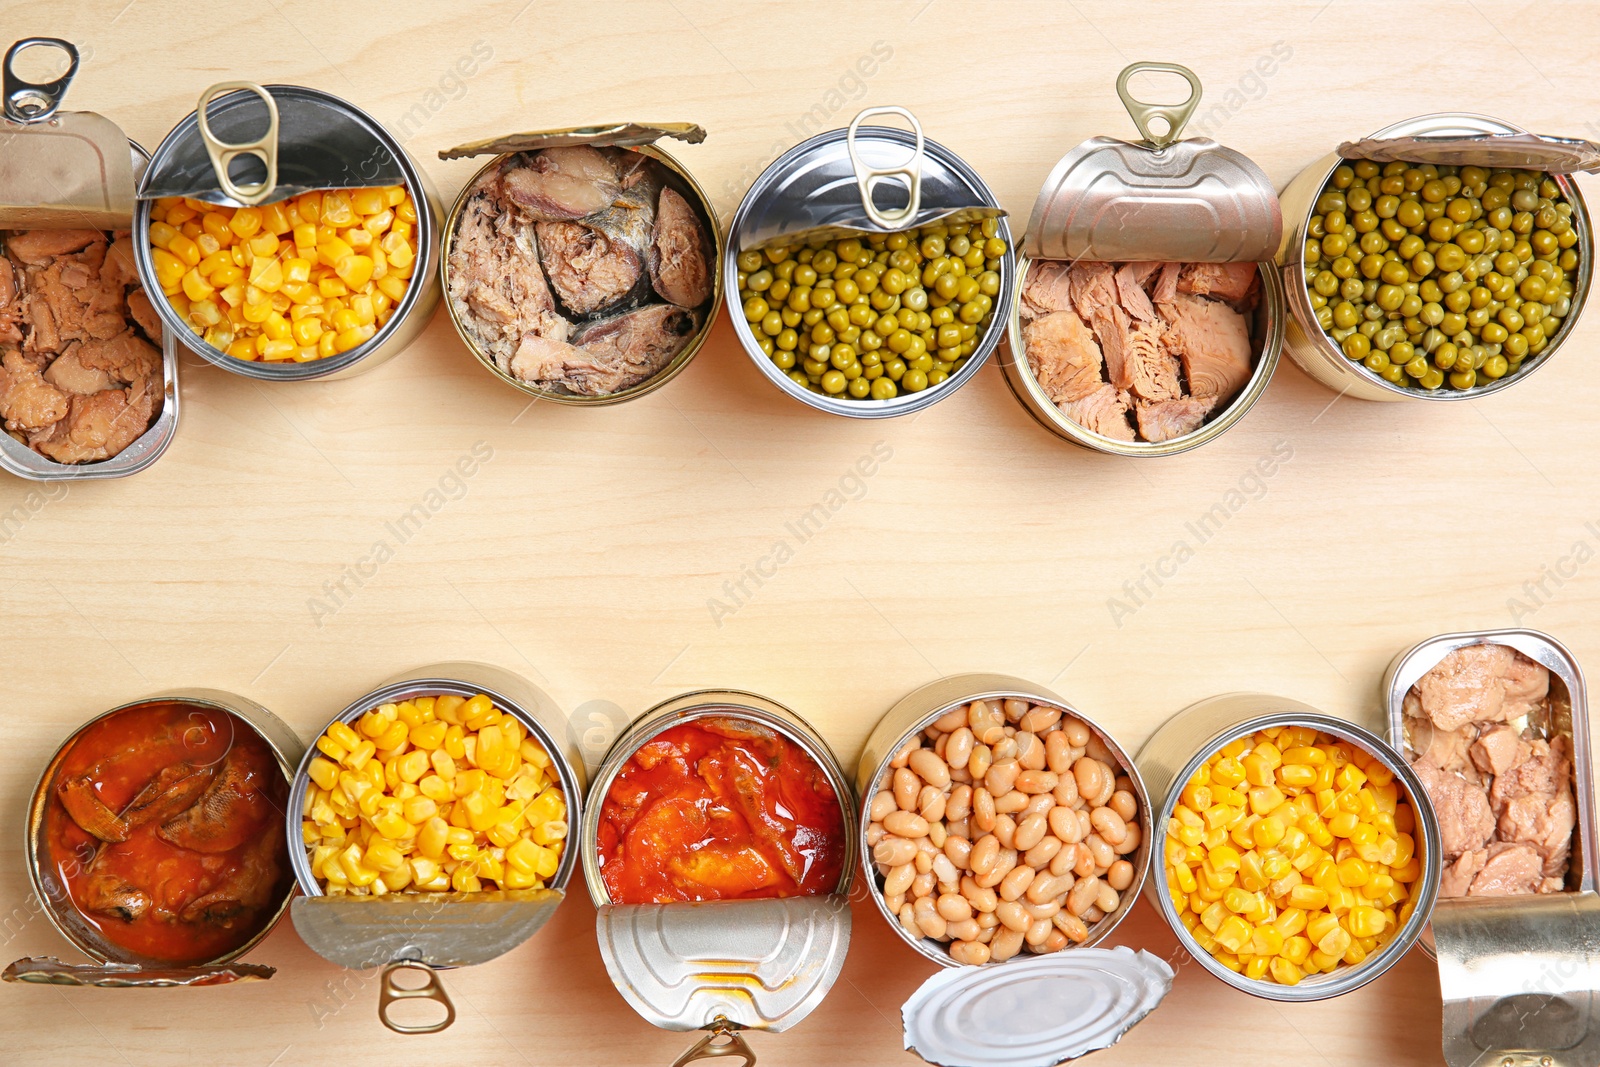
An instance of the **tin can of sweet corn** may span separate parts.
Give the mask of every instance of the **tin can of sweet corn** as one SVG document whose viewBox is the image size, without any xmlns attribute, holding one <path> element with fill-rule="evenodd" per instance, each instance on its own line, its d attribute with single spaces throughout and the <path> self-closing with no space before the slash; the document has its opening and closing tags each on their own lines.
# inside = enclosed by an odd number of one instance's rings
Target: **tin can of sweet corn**
<svg viewBox="0 0 1600 1067">
<path fill-rule="evenodd" d="M 1234 693 L 1202 700 L 1172 717 L 1145 744 L 1136 757 L 1154 802 L 1154 826 L 1171 827 L 1183 787 L 1222 747 L 1263 730 L 1303 726 L 1361 750 L 1384 766 L 1403 790 L 1415 814 L 1415 853 L 1421 869 L 1409 892 L 1410 905 L 1396 934 L 1359 964 L 1338 963 L 1332 970 L 1306 977 L 1293 985 L 1249 977 L 1226 966 L 1202 946 L 1180 916 L 1166 873 L 1166 838 L 1151 848 L 1151 869 L 1145 892 L 1191 957 L 1226 984 L 1253 995 L 1277 1001 L 1300 1002 L 1326 999 L 1358 989 L 1390 969 L 1417 941 L 1427 926 L 1437 893 L 1441 865 L 1439 828 L 1429 796 L 1405 759 L 1375 733 L 1355 723 L 1328 715 L 1300 701 L 1258 693 Z"/>
<path fill-rule="evenodd" d="M 292 866 L 302 895 L 294 901 L 290 914 L 296 930 L 309 947 L 329 961 L 351 969 L 382 968 L 378 1012 L 383 1025 L 400 1034 L 435 1033 L 450 1026 L 456 1011 L 435 971 L 486 962 L 508 952 L 536 934 L 552 916 L 580 862 L 568 831 L 555 872 L 540 889 L 457 892 L 390 892 L 383 895 L 328 894 L 312 868 L 311 847 L 302 843 L 311 764 L 319 749 L 309 747 L 294 776 L 286 816 Z M 499 711 L 514 718 L 549 757 L 566 805 L 568 827 L 576 825 L 581 815 L 584 779 L 581 761 L 572 746 L 560 743 L 565 722 L 558 706 L 538 687 L 508 671 L 482 663 L 452 662 L 426 666 L 404 673 L 354 701 L 329 721 L 350 724 L 381 705 L 422 697 L 487 695 Z M 394 1004 L 412 1000 L 429 1000 L 443 1008 L 443 1017 L 429 1023 L 396 1016 Z M 420 987 L 401 986 L 394 977 L 401 970 L 417 971 L 427 979 Z"/>
<path fill-rule="evenodd" d="M 596 772 L 580 835 L 583 867 L 597 911 L 596 932 L 602 957 L 619 993 L 644 1019 L 665 1030 L 707 1032 L 677 1063 L 708 1056 L 743 1054 L 751 1064 L 755 1058 L 738 1034 L 747 1028 L 781 1032 L 806 1017 L 822 1000 L 840 973 L 850 940 L 849 890 L 854 876 L 854 796 L 838 762 L 821 736 L 795 712 L 764 696 L 736 690 L 702 690 L 683 694 L 649 709 L 616 739 Z M 838 802 L 845 849 L 837 885 L 826 895 L 659 904 L 618 904 L 611 900 L 599 863 L 599 836 L 604 800 L 621 770 L 640 748 L 671 727 L 708 719 L 729 722 L 758 733 L 770 731 L 797 745 L 825 775 Z"/>
<path fill-rule="evenodd" d="M 66 810 L 55 810 L 63 765 L 80 741 L 94 729 L 122 715 L 176 705 L 192 713 L 223 712 L 252 732 L 269 750 L 285 784 L 289 783 L 303 748 L 292 730 L 264 706 L 237 694 L 206 688 L 180 688 L 153 694 L 115 707 L 81 725 L 59 747 L 36 782 L 25 821 L 24 856 L 33 892 L 49 921 L 68 942 L 91 959 L 90 964 L 69 964 L 50 957 L 33 957 L 12 962 L 0 977 L 10 981 L 111 988 L 124 987 L 201 986 L 271 978 L 275 968 L 240 961 L 266 937 L 290 907 L 294 884 L 288 880 L 270 901 L 268 917 L 248 940 L 217 958 L 194 964 L 170 964 L 146 958 L 108 939 L 99 920 L 87 919 L 73 900 L 66 881 L 70 867 L 92 866 L 99 851 L 73 856 L 62 864 L 51 857 L 50 838 L 52 821 L 67 816 Z"/>
<path fill-rule="evenodd" d="M 438 304 L 438 198 L 425 174 L 388 129 L 349 102 L 310 87 L 231 82 L 208 87 L 196 110 L 179 123 L 158 146 L 139 185 L 134 225 L 138 273 L 153 295 L 169 290 L 170 299 L 152 299 L 167 331 L 207 361 L 230 372 L 265 381 L 293 381 L 347 377 L 372 368 L 397 354 L 420 335 Z M 255 208 L 322 191 L 404 186 L 416 221 L 408 223 L 414 247 L 387 252 L 381 278 L 375 263 L 369 281 L 390 304 L 369 322 L 350 300 L 356 337 L 370 333 L 366 340 L 325 353 L 313 348 L 295 348 L 318 355 L 244 358 L 229 353 L 236 311 L 253 324 L 252 308 L 298 323 L 297 309 L 322 310 L 330 300 L 346 301 L 350 293 L 338 277 L 297 303 L 286 294 L 274 271 L 283 272 L 300 248 L 285 230 L 261 273 L 253 256 L 238 267 L 249 272 L 237 285 L 216 289 L 197 275 L 194 298 L 180 286 L 163 286 L 149 233 L 159 202 L 172 203 L 176 198 L 233 208 Z M 349 246 L 352 230 L 364 230 L 379 249 L 394 229 L 373 236 L 358 215 L 338 239 Z M 390 296 L 383 277 L 405 278 L 405 288 Z M 180 299 L 189 312 L 183 314 L 173 302 Z"/>
</svg>

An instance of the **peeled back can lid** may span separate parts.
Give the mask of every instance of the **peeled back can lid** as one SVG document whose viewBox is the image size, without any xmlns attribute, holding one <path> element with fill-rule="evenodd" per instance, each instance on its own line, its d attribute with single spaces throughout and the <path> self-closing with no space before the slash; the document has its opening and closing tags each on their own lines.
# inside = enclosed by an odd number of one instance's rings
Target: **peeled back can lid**
<svg viewBox="0 0 1600 1067">
<path fill-rule="evenodd" d="M 547 148 L 583 146 L 602 147 L 637 147 L 654 144 L 663 137 L 671 137 L 692 144 L 702 143 L 707 132 L 695 123 L 635 123 L 629 122 L 503 135 L 438 151 L 439 159 L 446 160 L 489 154 L 495 155 L 536 151 Z"/>
<path fill-rule="evenodd" d="M 1206 138 L 1178 139 L 1201 98 L 1201 84 L 1194 72 L 1176 64 L 1142 62 L 1129 65 L 1119 75 L 1116 90 L 1145 139 L 1135 142 L 1100 136 L 1081 143 L 1054 166 L 1037 198 L 1021 248 L 1029 258 L 1115 262 L 1255 262 L 1273 259 L 1281 242 L 1282 215 L 1275 189 L 1260 167 L 1240 153 Z M 1130 78 L 1140 72 L 1174 73 L 1188 80 L 1192 94 L 1179 105 L 1153 105 L 1136 100 L 1127 89 Z M 1154 119 L 1164 123 L 1164 129 L 1153 129 Z"/>
<path fill-rule="evenodd" d="M 1050 1067 L 1112 1045 L 1157 1007 L 1171 989 L 1175 973 L 1165 961 L 1147 951 L 1122 947 L 1078 949 L 992 966 L 943 970 L 925 982 L 902 1008 L 905 1048 L 942 1067 Z"/>
<path fill-rule="evenodd" d="M 76 47 L 63 39 L 39 37 L 16 41 L 5 54 L 3 66 L 3 117 L 0 128 L 6 148 L 0 154 L 0 229 L 69 228 L 124 229 L 130 227 L 134 210 L 134 181 L 128 138 L 115 123 L 93 112 L 60 112 L 59 107 L 77 71 L 80 57 Z M 30 47 L 56 47 L 68 55 L 68 70 L 50 83 L 32 83 L 23 79 L 13 70 L 16 56 Z"/>
<path fill-rule="evenodd" d="M 1336 152 L 1344 159 L 1364 159 L 1380 162 L 1398 161 L 1444 165 L 1540 170 L 1550 173 L 1600 172 L 1600 144 L 1579 138 L 1566 138 L 1523 132 L 1477 132 L 1464 130 L 1434 132 L 1392 137 L 1378 136 L 1340 144 Z"/>
</svg>

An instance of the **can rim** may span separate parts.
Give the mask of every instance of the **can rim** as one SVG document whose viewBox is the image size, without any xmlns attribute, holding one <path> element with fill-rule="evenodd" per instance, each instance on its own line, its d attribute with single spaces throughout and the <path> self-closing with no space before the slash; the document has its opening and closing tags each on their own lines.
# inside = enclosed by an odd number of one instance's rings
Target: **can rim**
<svg viewBox="0 0 1600 1067">
<path fill-rule="evenodd" d="M 956 392 L 977 374 L 1004 338 L 1013 302 L 1018 255 L 1006 214 L 996 217 L 1007 249 L 1000 263 L 1000 289 L 986 330 L 964 366 L 940 385 L 915 393 L 904 393 L 888 400 L 855 400 L 838 398 L 800 388 L 762 352 L 747 321 L 734 309 L 739 306 L 731 296 L 726 302 L 729 318 L 742 348 L 763 376 L 788 396 L 818 411 L 845 417 L 867 419 L 890 418 L 918 412 Z M 750 186 L 732 218 L 723 255 L 723 273 L 736 277 L 739 237 L 754 204 L 755 192 L 777 175 L 819 147 L 845 139 L 846 128 L 821 132 L 791 148 L 768 165 Z M 966 182 L 971 192 L 989 206 L 1000 208 L 999 201 L 973 167 L 949 148 L 930 138 L 924 138 L 925 153 L 936 157 Z M 909 147 L 914 141 L 910 132 L 891 127 L 865 127 L 873 136 L 902 141 Z"/>
<path fill-rule="evenodd" d="M 1156 822 L 1165 827 L 1180 796 L 1182 785 L 1225 744 L 1269 727 L 1306 726 L 1358 745 L 1383 764 L 1408 793 L 1422 838 L 1415 852 L 1422 864 L 1422 874 L 1413 887 L 1413 899 L 1418 901 L 1406 923 L 1378 952 L 1356 965 L 1342 964 L 1332 972 L 1311 976 L 1293 987 L 1247 977 L 1224 966 L 1199 945 L 1181 921 L 1166 888 L 1164 849 L 1151 849 L 1149 886 L 1157 908 L 1186 952 L 1209 972 L 1234 988 L 1264 999 L 1282 1002 L 1306 1002 L 1331 998 L 1361 988 L 1390 969 L 1408 952 L 1430 920 L 1441 873 L 1439 830 L 1427 792 L 1403 758 L 1376 734 L 1358 724 L 1323 713 L 1284 711 L 1253 717 L 1217 730 L 1174 775 Z"/>
<path fill-rule="evenodd" d="M 413 272 L 401 301 L 396 305 L 390 319 L 371 338 L 346 352 L 305 362 L 269 363 L 237 359 L 209 344 L 175 311 L 157 281 L 148 235 L 154 201 L 140 198 L 137 203 L 133 223 L 136 269 L 166 330 L 205 361 L 231 373 L 262 381 L 305 381 L 323 379 L 349 371 L 381 350 L 425 299 L 424 292 L 433 281 L 434 270 L 428 266 L 430 256 L 438 255 L 437 214 L 426 179 L 402 144 L 380 123 L 361 108 L 337 96 L 305 86 L 273 84 L 262 87 L 269 91 L 289 90 L 346 111 L 365 121 L 400 165 L 418 218 L 414 230 L 418 245 Z M 180 140 L 194 136 L 198 129 L 197 112 L 191 112 L 166 134 L 151 157 L 152 164 Z"/>
<path fill-rule="evenodd" d="M 186 964 L 171 964 L 137 955 L 107 941 L 90 941 L 61 916 L 62 910 L 82 914 L 64 890 L 58 897 L 46 883 L 42 853 L 43 818 L 51 797 L 51 788 L 61 763 L 83 734 L 96 724 L 123 713 L 156 704 L 184 704 L 224 712 L 253 731 L 268 747 L 288 787 L 292 780 L 294 760 L 279 742 L 293 736 L 284 726 L 285 738 L 274 738 L 253 715 L 270 716 L 265 722 L 283 725 L 263 706 L 230 692 L 196 688 L 166 690 L 129 701 L 96 715 L 74 728 L 55 750 L 34 784 L 24 825 L 24 857 L 31 888 L 55 930 L 96 964 L 129 964 L 137 967 L 204 968 L 233 962 L 253 950 L 281 922 L 295 896 L 296 884 L 292 879 L 272 915 L 253 936 L 237 948 L 209 960 Z"/>
<path fill-rule="evenodd" d="M 517 153 L 503 153 L 491 157 L 466 180 L 444 219 L 440 232 L 438 274 L 442 300 L 459 339 L 476 360 L 499 380 L 535 399 L 576 407 L 599 407 L 631 401 L 660 388 L 682 373 L 709 340 L 726 294 L 723 251 L 724 237 L 720 219 L 705 189 L 681 162 L 664 149 L 653 143 L 624 147 L 657 160 L 682 179 L 696 197 L 709 222 L 713 251 L 712 261 L 713 291 L 702 325 L 691 340 L 660 372 L 624 390 L 596 396 L 557 393 L 532 386 L 504 372 L 470 335 L 450 297 L 450 259 L 461 212 L 482 175 Z"/>
<path fill-rule="evenodd" d="M 1061 953 L 1098 946 L 1122 923 L 1142 895 L 1152 861 L 1158 853 L 1154 846 L 1155 825 L 1150 798 L 1142 776 L 1133 758 L 1103 727 L 1066 700 L 1021 680 L 1002 676 L 994 682 L 1016 682 L 1015 686 L 1000 684 L 980 688 L 967 695 L 945 701 L 919 717 L 890 744 L 860 790 L 857 844 L 860 870 L 879 914 L 902 941 L 928 959 L 946 968 L 992 967 L 1003 966 L 1011 960 L 972 965 L 963 963 L 951 957 L 945 944 L 928 938 L 912 939 L 886 905 L 879 875 L 866 842 L 871 801 L 900 748 L 943 715 L 976 700 L 1022 699 L 1055 707 L 1083 722 L 1122 763 L 1122 773 L 1131 779 L 1139 809 L 1138 817 L 1142 840 L 1131 861 L 1135 879 L 1126 890 L 1121 891 L 1118 910 L 1095 923 L 1086 942 L 1061 949 Z M 927 685 L 905 697 L 901 705 L 933 687 Z M 895 713 L 894 707 L 883 716 L 885 720 Z M 1139 851 L 1146 853 L 1144 862 L 1138 860 Z M 1012 959 L 1033 958 L 1020 954 Z"/>
<path fill-rule="evenodd" d="M 1333 367 L 1343 366 L 1386 395 L 1373 399 L 1451 402 L 1477 399 L 1506 389 L 1524 380 L 1547 364 L 1572 332 L 1585 305 L 1592 284 L 1594 247 L 1592 224 L 1581 190 L 1571 175 L 1549 175 L 1572 205 L 1580 259 L 1570 310 L 1555 337 L 1548 339 L 1546 349 L 1528 365 L 1486 385 L 1480 383 L 1465 391 L 1442 387 L 1431 391 L 1398 386 L 1347 357 L 1317 321 L 1309 300 L 1302 261 L 1305 233 L 1319 194 L 1337 167 L 1348 162 L 1335 151 L 1306 166 L 1294 181 L 1321 170 L 1307 208 L 1292 232 L 1286 227 L 1284 237 L 1301 236 L 1300 248 L 1286 247 L 1281 268 L 1289 311 L 1306 340 Z M 1395 122 L 1369 135 L 1369 139 L 1390 136 L 1428 119 L 1449 119 L 1488 133 L 1528 133 L 1527 129 L 1511 122 L 1472 112 L 1435 112 Z M 1291 345 L 1291 357 L 1300 362 Z"/>
</svg>

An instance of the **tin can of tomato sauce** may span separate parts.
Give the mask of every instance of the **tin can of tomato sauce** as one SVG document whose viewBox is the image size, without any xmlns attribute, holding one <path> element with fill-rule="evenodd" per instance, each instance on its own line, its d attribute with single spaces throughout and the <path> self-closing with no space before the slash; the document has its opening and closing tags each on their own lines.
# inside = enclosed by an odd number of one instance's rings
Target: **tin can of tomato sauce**
<svg viewBox="0 0 1600 1067">
<path fill-rule="evenodd" d="M 0 230 L 76 230 L 87 228 L 124 232 L 133 226 L 136 182 L 143 174 L 150 155 L 109 120 L 95 113 L 59 110 L 79 66 L 79 53 L 71 42 L 55 38 L 29 38 L 14 43 L 5 55 L 3 75 L 3 115 L 0 126 L 7 147 L 0 157 Z M 176 334 L 149 324 L 150 338 L 162 350 L 149 427 L 116 454 L 95 462 L 61 463 L 30 447 L 20 435 L 0 434 L 0 468 L 27 480 L 51 482 L 125 477 L 150 467 L 166 450 L 176 435 L 179 407 Z M 48 84 L 29 83 L 14 71 L 14 58 L 28 48 L 53 47 L 67 54 L 68 70 Z M 21 295 L 11 267 L 0 262 L 0 309 Z M 152 306 L 160 302 L 158 290 L 148 299 Z"/>
<path fill-rule="evenodd" d="M 736 690 L 701 690 L 680 695 L 650 709 L 617 738 L 595 774 L 580 836 L 584 870 L 597 910 L 596 935 L 607 970 L 621 996 L 641 1017 L 666 1030 L 707 1032 L 678 1061 L 738 1054 L 755 1063 L 741 1030 L 783 1031 L 802 1020 L 822 1001 L 841 970 L 851 937 L 848 894 L 854 871 L 854 797 L 839 765 L 822 737 L 793 711 L 763 696 Z M 642 804 L 653 817 L 664 813 L 656 794 L 677 779 L 656 776 L 658 767 L 671 774 L 674 762 L 682 763 L 680 789 L 697 766 L 715 766 L 734 801 L 707 800 L 727 822 L 740 822 L 752 832 L 742 841 L 725 841 L 710 833 L 696 850 L 665 856 L 671 845 L 687 843 L 695 827 L 677 821 L 661 832 L 679 839 L 654 843 L 650 850 L 666 858 L 648 869 L 628 851 L 640 839 L 617 831 L 623 821 L 634 827 Z M 806 812 L 769 807 L 780 791 L 811 806 Z M 678 888 L 666 893 L 664 880 Z"/>
<path fill-rule="evenodd" d="M 1454 652 L 1490 644 L 1510 648 L 1548 673 L 1548 690 L 1535 707 L 1508 724 L 1519 740 L 1564 742 L 1572 780 L 1554 783 L 1557 800 L 1533 808 L 1535 830 L 1554 827 L 1564 793 L 1574 817 L 1564 887 L 1560 891 L 1501 895 L 1440 896 L 1419 943 L 1438 962 L 1443 1000 L 1443 1047 L 1446 1063 L 1458 1067 L 1484 1062 L 1575 1065 L 1600 1061 L 1600 1031 L 1594 1024 L 1594 1007 L 1600 988 L 1600 947 L 1593 934 L 1600 926 L 1600 896 L 1597 891 L 1594 791 L 1585 677 L 1572 651 L 1550 635 L 1527 629 L 1500 629 L 1444 634 L 1423 641 L 1395 656 L 1380 685 L 1391 743 L 1407 760 L 1465 764 L 1476 776 L 1493 776 L 1496 766 L 1486 749 L 1473 761 L 1470 748 L 1456 749 L 1446 732 L 1430 730 L 1418 699 L 1407 715 L 1408 697 L 1423 678 Z M 1513 788 L 1495 791 L 1492 777 L 1466 786 L 1501 794 L 1499 818 L 1523 790 L 1517 764 L 1500 766 Z M 1467 880 L 1457 875 L 1452 893 L 1460 892 Z M 1440 774 L 1461 773 L 1446 765 Z"/>
<path fill-rule="evenodd" d="M 319 749 L 309 747 L 294 776 L 286 814 L 294 876 L 302 892 L 290 912 L 296 930 L 309 947 L 329 961 L 351 969 L 382 968 L 377 1013 L 385 1026 L 398 1034 L 420 1034 L 441 1032 L 454 1022 L 457 1013 L 436 971 L 488 962 L 527 941 L 545 925 L 561 902 L 578 862 L 568 831 L 555 872 L 540 889 L 457 892 L 390 892 L 381 897 L 327 894 L 312 868 L 310 849 L 302 835 L 311 764 Z M 509 671 L 482 663 L 446 662 L 407 671 L 351 703 L 329 721 L 352 724 L 377 707 L 422 697 L 487 695 L 497 710 L 516 719 L 547 755 L 567 808 L 569 826 L 578 820 L 584 785 L 582 766 L 572 746 L 559 744 L 565 719 L 557 705 L 538 687 Z M 428 999 L 443 1008 L 443 1017 L 433 1022 L 411 1022 L 392 1013 L 394 1003 Z M 399 971 L 417 971 L 427 980 L 418 987 L 401 986 L 394 978 Z"/>
<path fill-rule="evenodd" d="M 15 961 L 3 971 L 4 980 L 82 986 L 118 987 L 201 986 L 271 978 L 274 967 L 238 961 L 263 940 L 288 908 L 295 886 L 278 820 L 302 746 L 291 729 L 264 707 L 242 696 L 214 689 L 188 688 L 162 692 L 115 707 L 79 727 L 61 744 L 35 785 L 25 821 L 24 856 L 33 890 L 55 930 L 93 962 L 72 965 L 44 956 Z M 222 817 L 209 814 L 208 801 L 221 789 L 235 795 Z"/>
</svg>

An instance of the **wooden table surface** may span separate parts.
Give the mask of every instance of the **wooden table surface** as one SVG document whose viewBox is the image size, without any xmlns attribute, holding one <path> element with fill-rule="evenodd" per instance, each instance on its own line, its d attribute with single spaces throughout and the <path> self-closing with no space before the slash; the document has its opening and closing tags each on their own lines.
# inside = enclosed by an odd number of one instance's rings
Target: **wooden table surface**
<svg viewBox="0 0 1600 1067">
<path fill-rule="evenodd" d="M 399 671 L 443 659 L 482 659 L 522 673 L 548 690 L 591 744 L 657 701 L 699 686 L 746 687 L 789 704 L 820 728 L 848 769 L 884 709 L 938 675 L 1001 670 L 1056 688 L 1134 749 L 1167 717 L 1197 699 L 1232 689 L 1280 692 L 1346 717 L 1375 719 L 1379 675 L 1396 651 L 1438 632 L 1524 623 L 1557 635 L 1588 663 L 1600 662 L 1594 553 L 1600 538 L 1595 316 L 1533 381 L 1484 402 L 1431 406 L 1340 401 L 1285 360 L 1262 402 L 1220 441 L 1175 459 L 1141 462 L 1094 455 L 1047 435 L 1016 404 L 995 366 L 921 416 L 877 423 L 823 416 L 781 395 L 752 368 L 725 322 L 682 377 L 641 401 L 595 411 L 529 403 L 474 362 L 441 313 L 411 350 L 367 375 L 334 383 L 268 387 L 185 358 L 179 438 L 157 466 L 131 479 L 51 488 L 0 480 L 0 550 L 0 680 L 0 959 L 70 952 L 31 900 L 20 847 L 24 807 L 39 770 L 70 729 L 109 706 L 173 686 L 213 686 L 259 699 L 309 739 L 347 702 Z M 679 152 L 727 218 L 763 165 L 810 131 L 841 126 L 866 104 L 902 104 L 982 174 L 1021 226 L 1049 166 L 1084 137 L 1133 134 L 1112 86 L 1123 64 L 1144 58 L 1188 64 L 1206 83 L 1205 132 L 1257 160 L 1279 187 L 1339 141 L 1428 110 L 1484 110 L 1544 132 L 1595 137 L 1594 10 L 1482 1 L 1368 7 L 1345 0 L 1162 7 L 1111 2 L 806 4 L 658 3 L 233 3 L 0 2 L 5 37 L 61 35 L 86 53 L 68 106 L 102 112 L 152 148 L 214 81 L 310 84 L 351 100 L 399 132 L 448 203 L 478 164 L 438 161 L 436 150 L 501 132 L 627 119 L 701 122 L 710 138 Z M 610 987 L 594 944 L 592 908 L 580 887 L 542 934 L 498 961 L 445 976 L 461 1017 L 443 1036 L 400 1038 L 379 1027 L 373 979 L 323 962 L 283 922 L 250 959 L 279 968 L 272 981 L 216 989 L 141 991 L 0 986 L 0 1063 L 667 1064 L 690 1040 L 641 1022 Z M 1418 951 L 1366 989 L 1328 1003 L 1280 1006 L 1233 992 L 1187 959 L 1144 901 L 1114 939 L 1170 958 L 1180 977 L 1162 1008 L 1097 1063 L 1437 1062 L 1441 1009 L 1434 966 Z M 858 901 L 850 959 L 827 1001 L 789 1033 L 750 1038 L 765 1064 L 903 1064 L 898 1007 L 931 970 Z M 403 543 L 386 526 L 435 492 L 444 503 Z M 1222 500 L 1232 517 L 1201 545 L 1185 525 Z M 826 526 L 801 543 L 786 524 L 832 498 Z M 1182 539 L 1194 550 L 1173 578 L 1147 578 Z M 793 556 L 757 583 L 741 577 L 787 541 Z M 452 468 L 475 448 L 490 455 L 467 480 Z M 1269 479 L 1254 464 L 1276 450 L 1282 461 Z M 854 465 L 886 455 L 867 478 Z"/>
</svg>

